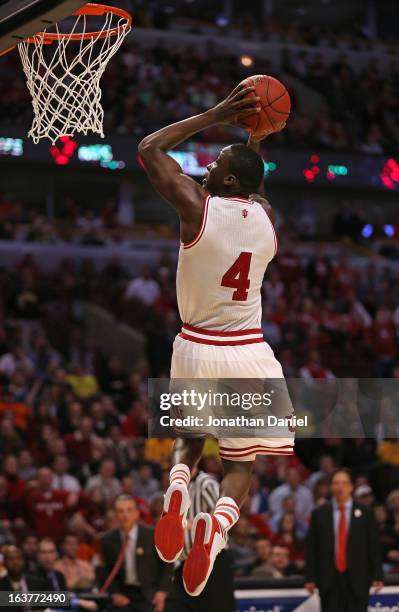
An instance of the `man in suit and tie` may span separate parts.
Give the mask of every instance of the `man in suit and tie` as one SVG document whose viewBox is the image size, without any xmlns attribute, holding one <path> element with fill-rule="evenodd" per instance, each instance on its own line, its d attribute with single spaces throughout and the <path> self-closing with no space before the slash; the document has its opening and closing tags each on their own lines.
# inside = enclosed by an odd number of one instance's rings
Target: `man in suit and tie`
<svg viewBox="0 0 399 612">
<path fill-rule="evenodd" d="M 0 591 L 14 591 L 22 593 L 37 592 L 42 592 L 46 591 L 46 582 L 40 578 L 25 573 L 25 561 L 21 550 L 15 546 L 8 546 L 4 552 L 4 563 L 7 570 L 7 575 L 0 580 Z M 27 605 L 19 607 L 5 606 L 0 609 L 5 612 L 29 612 L 35 609 Z"/>
<path fill-rule="evenodd" d="M 322 612 L 367 612 L 370 586 L 377 591 L 383 587 L 383 576 L 377 530 L 370 509 L 355 503 L 352 497 L 353 481 L 350 471 L 345 468 L 341 468 L 334 471 L 331 478 L 331 488 L 332 500 L 313 510 L 307 540 L 306 569 L 306 588 L 312 594 L 317 587 L 320 595 Z"/>
<path fill-rule="evenodd" d="M 152 526 L 139 523 L 139 513 L 134 499 L 128 495 L 120 495 L 115 502 L 115 510 L 120 527 L 105 534 L 101 541 L 101 551 L 107 578 L 101 590 L 111 593 L 114 607 L 127 612 L 163 612 L 167 593 L 170 589 L 173 566 L 165 563 L 160 560 L 156 552 L 154 542 L 154 530 Z"/>
<path fill-rule="evenodd" d="M 57 550 L 54 541 L 50 538 L 43 538 L 39 543 L 37 556 L 39 564 L 39 568 L 36 575 L 39 579 L 43 580 L 46 585 L 45 590 L 51 592 L 68 592 L 65 577 L 63 573 L 55 569 L 55 565 L 58 558 Z M 72 610 L 88 610 L 93 612 L 97 612 L 98 606 L 94 601 L 73 596 L 70 602 Z"/>
</svg>

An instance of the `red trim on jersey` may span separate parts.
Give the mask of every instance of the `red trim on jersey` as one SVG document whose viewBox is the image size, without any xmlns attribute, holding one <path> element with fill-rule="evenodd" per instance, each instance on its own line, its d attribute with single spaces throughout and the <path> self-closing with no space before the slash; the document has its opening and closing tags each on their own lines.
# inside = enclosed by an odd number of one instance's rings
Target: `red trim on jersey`
<svg viewBox="0 0 399 612">
<path fill-rule="evenodd" d="M 222 199 L 231 200 L 241 202 L 252 205 L 255 202 L 250 200 L 238 197 L 224 197 L 218 196 Z"/>
<path fill-rule="evenodd" d="M 254 444 L 256 445 L 242 447 L 238 448 L 223 447 L 221 446 L 220 445 L 219 450 L 231 452 L 236 452 L 234 451 L 240 452 L 246 450 L 248 450 L 262 446 L 258 444 Z M 293 448 L 293 445 L 289 444 L 290 445 L 286 445 L 273 447 L 270 448 L 276 448 L 274 449 L 280 450 L 288 448 Z"/>
<path fill-rule="evenodd" d="M 243 457 L 254 454 L 283 455 L 290 455 L 294 454 L 294 450 L 288 451 L 280 451 L 277 449 L 265 447 L 260 447 L 256 450 L 253 450 L 238 454 L 233 454 L 233 455 L 222 452 L 219 454 L 223 458 L 229 458 L 233 459 L 239 457 Z"/>
<path fill-rule="evenodd" d="M 211 196 L 207 196 L 204 205 L 202 212 L 202 215 L 200 228 L 198 233 L 196 237 L 191 241 L 187 243 L 183 243 L 183 248 L 185 249 L 190 248 L 197 244 L 201 237 L 204 232 L 206 224 L 208 213 L 208 209 L 209 201 Z"/>
<path fill-rule="evenodd" d="M 224 341 L 210 340 L 199 338 L 181 332 L 180 335 L 183 339 L 202 344 L 212 345 L 219 346 L 230 346 L 243 345 L 264 342 L 264 339 L 262 338 L 249 339 Z"/>
<path fill-rule="evenodd" d="M 262 328 L 255 328 L 246 330 L 236 331 L 221 331 L 209 330 L 202 328 L 197 327 L 184 323 L 183 324 L 182 329 L 206 335 L 215 336 L 232 337 L 237 336 L 241 336 L 255 334 L 263 334 Z"/>
</svg>

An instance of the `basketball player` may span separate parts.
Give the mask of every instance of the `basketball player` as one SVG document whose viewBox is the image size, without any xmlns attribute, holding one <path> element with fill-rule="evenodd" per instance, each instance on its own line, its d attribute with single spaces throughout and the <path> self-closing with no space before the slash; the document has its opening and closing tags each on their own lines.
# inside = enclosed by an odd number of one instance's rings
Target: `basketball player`
<svg viewBox="0 0 399 612">
<path fill-rule="evenodd" d="M 255 88 L 238 86 L 226 99 L 210 110 L 164 128 L 144 138 L 139 145 L 139 151 L 150 181 L 159 194 L 177 210 L 180 220 L 181 246 L 177 274 L 177 298 L 183 326 L 174 343 L 170 378 L 205 378 L 209 379 L 242 378 L 262 379 L 283 377 L 282 369 L 269 345 L 264 342 L 261 327 L 261 286 L 266 268 L 276 252 L 273 211 L 268 202 L 255 194 L 263 187 L 264 164 L 257 152 L 244 144 L 234 144 L 223 149 L 215 161 L 208 166 L 202 185 L 182 173 L 181 167 L 166 152 L 196 133 L 218 123 L 235 123 L 237 118 L 260 112 L 257 97 L 245 98 Z M 257 454 L 293 454 L 293 437 L 262 439 L 219 439 L 219 448 L 225 474 L 220 487 L 220 496 L 213 514 L 199 513 L 192 523 L 193 546 L 184 566 L 183 581 L 188 594 L 195 596 L 201 593 L 211 572 L 216 557 L 226 544 L 227 531 L 238 521 L 241 506 L 247 496 L 253 463 Z M 173 562 L 180 556 L 184 545 L 184 530 L 190 501 L 187 488 L 190 481 L 190 470 L 199 462 L 205 438 L 178 438 L 174 445 L 170 483 L 164 499 L 164 512 L 156 528 L 155 545 L 163 561 Z"/>
</svg>

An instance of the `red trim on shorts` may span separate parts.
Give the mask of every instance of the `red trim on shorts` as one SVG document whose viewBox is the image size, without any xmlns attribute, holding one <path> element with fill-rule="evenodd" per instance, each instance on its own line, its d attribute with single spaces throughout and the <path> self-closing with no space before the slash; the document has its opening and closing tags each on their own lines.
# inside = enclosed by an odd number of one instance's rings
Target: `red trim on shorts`
<svg viewBox="0 0 399 612">
<path fill-rule="evenodd" d="M 211 196 L 207 196 L 204 205 L 202 212 L 201 223 L 199 231 L 196 237 L 191 241 L 187 243 L 183 243 L 183 248 L 185 249 L 190 248 L 197 244 L 204 232 L 206 224 L 208 214 L 208 210 L 209 202 Z"/>
<path fill-rule="evenodd" d="M 255 445 L 236 448 L 225 447 L 219 446 L 219 450 L 233 452 L 235 451 L 240 452 L 244 450 L 249 450 L 254 448 L 263 447 L 265 446 L 259 444 L 255 444 Z M 275 448 L 279 450 L 289 448 L 293 448 L 293 445 L 289 444 L 287 445 L 272 447 L 269 448 Z M 265 447 L 268 448 L 270 447 Z"/>
<path fill-rule="evenodd" d="M 224 458 L 229 458 L 233 459 L 237 457 L 242 457 L 254 454 L 283 455 L 290 455 L 294 454 L 294 451 L 279 451 L 279 450 L 260 446 L 258 450 L 253 450 L 238 454 L 233 454 L 233 455 L 225 453 L 220 453 L 220 456 Z"/>
<path fill-rule="evenodd" d="M 183 339 L 202 344 L 220 346 L 233 346 L 250 344 L 264 342 L 264 338 L 257 338 L 253 339 L 224 341 L 210 340 L 198 338 L 181 332 L 180 335 Z"/>
<path fill-rule="evenodd" d="M 256 328 L 238 331 L 225 331 L 209 330 L 202 328 L 197 327 L 184 323 L 183 322 L 182 328 L 192 332 L 201 333 L 205 335 L 230 337 L 233 336 L 241 336 L 253 334 L 263 334 L 262 328 Z"/>
</svg>

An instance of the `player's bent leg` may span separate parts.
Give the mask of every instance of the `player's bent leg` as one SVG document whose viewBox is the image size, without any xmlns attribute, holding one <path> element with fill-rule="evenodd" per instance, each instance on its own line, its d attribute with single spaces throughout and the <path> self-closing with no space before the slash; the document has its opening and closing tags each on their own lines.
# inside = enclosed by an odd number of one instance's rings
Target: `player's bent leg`
<svg viewBox="0 0 399 612">
<path fill-rule="evenodd" d="M 251 475 L 254 462 L 252 461 L 233 461 L 222 459 L 224 475 L 220 488 L 220 492 L 222 496 L 232 498 L 239 507 L 241 507 L 247 497 L 251 482 Z"/>
<path fill-rule="evenodd" d="M 164 496 L 163 513 L 156 527 L 154 537 L 156 550 L 163 561 L 174 562 L 180 557 L 184 546 L 184 531 L 186 524 L 186 518 L 190 503 L 188 488 L 191 470 L 197 463 L 202 453 L 204 439 L 178 439 L 175 443 L 172 460 L 174 464 L 170 473 L 170 484 Z"/>
<path fill-rule="evenodd" d="M 192 534 L 193 546 L 184 565 L 183 574 L 183 580 L 186 591 L 192 596 L 198 596 L 204 588 L 211 573 L 216 557 L 226 545 L 228 531 L 238 521 L 240 514 L 239 507 L 244 503 L 249 491 L 253 461 L 239 462 L 223 460 L 224 476 L 220 489 L 221 496 L 217 503 L 213 514 L 200 513 L 195 518 L 192 527 Z"/>
</svg>

